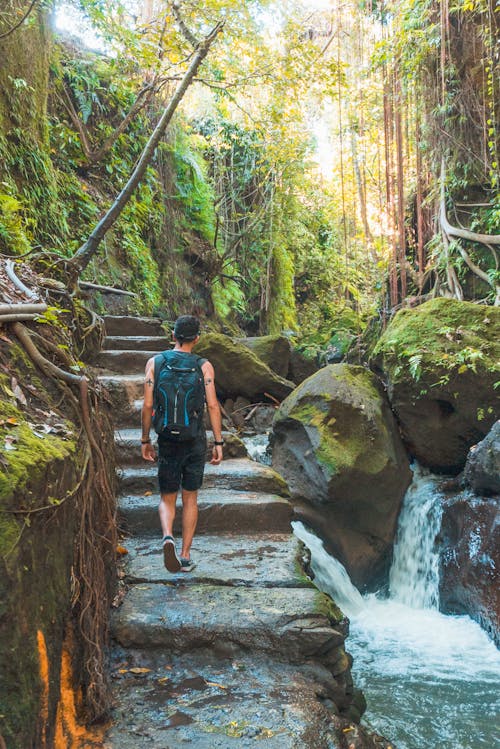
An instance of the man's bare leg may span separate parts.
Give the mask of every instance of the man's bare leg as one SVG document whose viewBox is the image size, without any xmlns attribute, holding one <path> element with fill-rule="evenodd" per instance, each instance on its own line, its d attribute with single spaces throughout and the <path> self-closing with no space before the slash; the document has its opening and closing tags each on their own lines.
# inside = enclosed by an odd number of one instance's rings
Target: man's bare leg
<svg viewBox="0 0 500 749">
<path fill-rule="evenodd" d="M 163 537 L 167 535 L 173 536 L 173 526 L 176 510 L 177 491 L 176 493 L 161 494 L 161 499 L 158 510 L 159 514 Z"/>
<path fill-rule="evenodd" d="M 182 546 L 181 557 L 185 559 L 190 559 L 190 551 L 198 519 L 198 510 L 197 499 L 198 491 L 190 491 L 183 489 L 182 492 L 183 514 L 182 521 Z"/>
</svg>

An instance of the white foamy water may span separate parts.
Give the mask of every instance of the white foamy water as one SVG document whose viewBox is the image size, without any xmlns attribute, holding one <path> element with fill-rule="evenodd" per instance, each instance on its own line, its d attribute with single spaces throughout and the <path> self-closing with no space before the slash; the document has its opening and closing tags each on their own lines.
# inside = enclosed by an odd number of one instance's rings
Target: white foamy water
<svg viewBox="0 0 500 749">
<path fill-rule="evenodd" d="M 317 586 L 332 596 L 350 619 L 351 624 L 347 647 L 354 657 L 353 671 L 356 684 L 364 689 L 369 708 L 363 721 L 393 741 L 399 749 L 494 749 L 500 747 L 499 722 L 500 653 L 479 625 L 466 616 L 449 616 L 438 612 L 438 556 L 434 548 L 434 541 L 440 525 L 441 507 L 437 478 L 417 469 L 401 513 L 393 564 L 390 575 L 390 597 L 383 599 L 374 594 L 362 596 L 352 584 L 344 567 L 326 552 L 321 541 L 300 523 L 294 523 L 294 533 L 311 549 L 311 563 Z"/>
<path fill-rule="evenodd" d="M 271 465 L 271 457 L 268 451 L 269 443 L 269 433 L 259 433 L 254 435 L 247 435 L 242 438 L 245 445 L 251 458 L 256 461 L 267 465 Z"/>
</svg>

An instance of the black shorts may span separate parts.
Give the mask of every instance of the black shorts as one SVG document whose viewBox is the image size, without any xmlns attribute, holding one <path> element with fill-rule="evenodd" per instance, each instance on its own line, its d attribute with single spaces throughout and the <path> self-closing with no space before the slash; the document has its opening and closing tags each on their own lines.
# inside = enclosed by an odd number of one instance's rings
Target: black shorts
<svg viewBox="0 0 500 749">
<path fill-rule="evenodd" d="M 203 479 L 206 454 L 206 438 L 183 442 L 176 442 L 158 439 L 158 476 L 160 493 L 164 494 L 176 492 L 181 487 L 188 491 L 195 491 L 201 488 Z"/>
</svg>

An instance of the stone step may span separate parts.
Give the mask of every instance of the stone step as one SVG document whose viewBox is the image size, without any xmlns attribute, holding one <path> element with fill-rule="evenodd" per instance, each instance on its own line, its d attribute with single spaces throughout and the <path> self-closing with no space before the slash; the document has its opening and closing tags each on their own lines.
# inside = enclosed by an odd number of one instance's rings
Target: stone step
<svg viewBox="0 0 500 749">
<path fill-rule="evenodd" d="M 291 533 L 292 505 L 284 498 L 274 494 L 237 491 L 228 491 L 203 488 L 198 494 L 198 508 L 199 512 L 197 528 L 197 534 L 238 532 L 242 534 L 253 534 L 262 532 L 275 533 Z M 145 495 L 122 495 L 118 501 L 121 524 L 125 530 L 136 535 L 153 535 L 158 536 L 160 527 L 158 517 L 159 493 Z M 175 534 L 181 533 L 182 507 L 179 499 L 174 527 Z"/>
<path fill-rule="evenodd" d="M 98 374 L 98 382 L 105 388 L 111 400 L 113 407 L 113 416 L 115 416 L 115 410 L 119 416 L 119 407 L 126 403 L 130 405 L 135 401 L 142 399 L 144 390 L 144 373 L 137 374 Z"/>
<path fill-rule="evenodd" d="M 211 651 L 196 651 L 179 655 L 154 651 L 139 651 L 116 649 L 112 665 L 111 676 L 115 685 L 113 723 L 105 738 L 105 748 L 110 749 L 164 749 L 188 746 L 198 749 L 298 749 L 333 749 L 348 745 L 344 738 L 357 739 L 359 731 L 347 718 L 335 716 L 328 708 L 329 695 L 339 692 L 337 684 L 327 669 L 318 663 L 298 666 L 280 661 L 267 654 L 251 653 L 239 654 L 237 658 L 225 658 Z M 378 749 L 385 749 L 390 744 L 379 742 Z M 375 746 L 366 742 L 362 746 Z"/>
<path fill-rule="evenodd" d="M 165 335 L 165 332 L 159 319 L 127 316 L 119 316 L 105 315 L 104 319 L 106 334 L 109 336 L 151 336 L 155 337 Z"/>
<path fill-rule="evenodd" d="M 94 361 L 94 366 L 114 373 L 127 374 L 133 373 L 136 374 L 144 373 L 145 367 L 148 360 L 158 354 L 158 350 L 140 351 L 116 350 L 106 350 L 99 353 Z"/>
<path fill-rule="evenodd" d="M 130 336 L 107 336 L 104 341 L 104 350 L 119 350 L 142 351 L 155 351 L 159 352 L 169 349 L 173 346 L 172 342 L 164 335 L 155 337 L 149 336 Z"/>
<path fill-rule="evenodd" d="M 206 464 L 203 486 L 208 489 L 215 489 L 270 493 L 285 497 L 289 495 L 287 484 L 281 476 L 269 467 L 245 458 L 226 459 L 221 465 Z M 157 491 L 157 467 L 155 463 L 141 467 L 134 466 L 122 468 L 119 473 L 121 488 L 124 493 L 133 494 L 138 493 L 142 494 L 149 490 Z"/>
<path fill-rule="evenodd" d="M 149 537 L 129 538 L 122 543 L 129 553 L 125 558 L 126 582 L 149 582 L 175 584 L 207 584 L 259 587 L 286 587 L 290 588 L 313 587 L 312 583 L 301 570 L 301 562 L 306 555 L 300 541 L 291 533 L 273 534 L 265 532 L 260 534 L 242 537 L 236 534 L 200 535 L 195 537 L 192 549 L 192 558 L 197 564 L 190 574 L 181 573 L 173 574 L 167 571 L 164 566 L 160 535 L 153 540 Z"/>
<path fill-rule="evenodd" d="M 347 622 L 328 597 L 313 588 L 280 588 L 236 587 L 201 584 L 173 586 L 162 584 L 145 583 L 131 586 L 121 606 L 112 616 L 112 635 L 123 647 L 158 648 L 177 652 L 206 647 L 227 652 L 247 651 L 266 652 L 297 662 L 320 654 L 324 660 L 330 651 L 343 645 Z M 344 652 L 343 662 L 338 664 L 338 674 L 350 668 Z M 333 624 L 340 625 L 340 629 L 333 628 Z"/>
<path fill-rule="evenodd" d="M 129 428 L 121 427 L 115 430 L 115 439 L 116 455 L 118 464 L 122 466 L 129 465 L 140 465 L 144 467 L 145 463 L 141 456 L 140 443 L 142 432 L 140 428 Z M 225 442 L 223 451 L 224 459 L 248 457 L 248 452 L 243 442 L 236 434 L 229 432 L 223 432 L 222 436 Z M 212 452 L 212 436 L 211 432 L 207 434 L 207 461 L 210 460 Z M 156 435 L 151 435 L 153 444 L 156 444 Z"/>
</svg>

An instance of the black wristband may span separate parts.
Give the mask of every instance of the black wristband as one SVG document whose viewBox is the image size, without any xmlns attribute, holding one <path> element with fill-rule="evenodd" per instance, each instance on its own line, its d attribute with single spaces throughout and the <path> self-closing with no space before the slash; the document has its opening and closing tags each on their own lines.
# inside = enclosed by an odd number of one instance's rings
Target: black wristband
<svg viewBox="0 0 500 749">
<path fill-rule="evenodd" d="M 215 439 L 213 444 L 216 446 L 220 446 L 224 445 L 224 440 L 220 441 L 217 441 Z"/>
<path fill-rule="evenodd" d="M 141 438 L 141 444 L 146 444 L 151 443 L 151 439 L 147 438 L 149 439 L 143 440 Z"/>
</svg>

